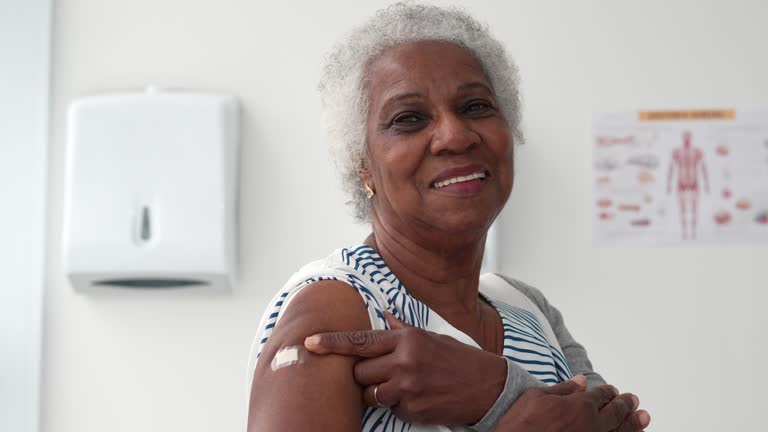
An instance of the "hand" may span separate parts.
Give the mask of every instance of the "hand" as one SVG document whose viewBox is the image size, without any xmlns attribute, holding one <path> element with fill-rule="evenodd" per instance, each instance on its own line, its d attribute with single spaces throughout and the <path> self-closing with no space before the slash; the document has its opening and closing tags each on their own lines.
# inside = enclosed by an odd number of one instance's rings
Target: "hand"
<svg viewBox="0 0 768 432">
<path fill-rule="evenodd" d="M 496 430 L 500 432 L 560 432 L 564 431 L 579 432 L 639 432 L 650 424 L 650 416 L 645 410 L 637 410 L 639 402 L 636 396 L 628 393 L 622 394 L 613 386 L 603 385 L 586 392 L 586 378 L 580 375 L 571 380 L 549 387 L 533 388 L 526 391 L 513 404 L 503 417 Z"/>
<path fill-rule="evenodd" d="M 337 354 L 363 357 L 354 367 L 355 380 L 364 388 L 364 399 L 369 406 L 377 406 L 373 391 L 378 386 L 377 396 L 380 403 L 391 408 L 397 417 L 406 421 L 424 424 L 473 424 L 481 419 L 500 395 L 506 380 L 506 361 L 501 357 L 460 342 L 453 338 L 413 327 L 399 321 L 389 313 L 384 313 L 392 330 L 379 330 L 327 333 L 311 336 L 305 340 L 305 348 L 317 354 Z"/>
</svg>

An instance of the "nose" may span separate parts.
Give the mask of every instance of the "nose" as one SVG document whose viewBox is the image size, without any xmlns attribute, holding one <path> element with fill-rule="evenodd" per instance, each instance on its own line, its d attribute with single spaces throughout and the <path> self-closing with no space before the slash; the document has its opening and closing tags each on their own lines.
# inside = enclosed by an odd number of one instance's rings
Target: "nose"
<svg viewBox="0 0 768 432">
<path fill-rule="evenodd" d="M 459 117 L 454 114 L 446 114 L 439 117 L 436 122 L 430 145 L 430 150 L 433 155 L 454 154 L 460 154 L 468 151 L 478 145 L 481 140 L 479 134 L 472 130 L 466 120 Z"/>
</svg>

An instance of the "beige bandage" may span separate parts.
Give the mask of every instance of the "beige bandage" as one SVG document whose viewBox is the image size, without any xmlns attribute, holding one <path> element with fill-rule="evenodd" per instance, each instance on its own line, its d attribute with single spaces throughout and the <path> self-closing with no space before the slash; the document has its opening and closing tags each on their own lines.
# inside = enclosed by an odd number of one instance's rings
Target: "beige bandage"
<svg viewBox="0 0 768 432">
<path fill-rule="evenodd" d="M 305 358 L 308 354 L 305 348 L 297 345 L 298 346 L 291 346 L 285 347 L 277 351 L 271 363 L 272 371 L 285 367 L 303 363 Z"/>
</svg>

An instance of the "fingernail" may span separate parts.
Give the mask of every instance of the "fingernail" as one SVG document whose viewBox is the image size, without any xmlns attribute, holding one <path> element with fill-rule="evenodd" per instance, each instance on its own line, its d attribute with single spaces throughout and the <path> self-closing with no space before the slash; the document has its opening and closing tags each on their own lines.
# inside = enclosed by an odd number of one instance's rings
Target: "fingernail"
<svg viewBox="0 0 768 432">
<path fill-rule="evenodd" d="M 633 394 L 631 396 L 633 403 L 633 410 L 638 408 L 640 403 L 638 397 Z"/>
<path fill-rule="evenodd" d="M 614 386 L 611 386 L 611 390 L 612 390 L 614 396 L 618 396 L 620 394 L 618 389 Z"/>
<path fill-rule="evenodd" d="M 307 337 L 304 342 L 305 347 L 309 349 L 315 347 L 319 345 L 321 340 L 320 336 L 314 335 L 313 336 Z"/>
<path fill-rule="evenodd" d="M 646 428 L 649 424 L 651 419 L 649 414 L 644 411 L 639 413 L 638 418 L 641 424 L 641 427 Z"/>
</svg>

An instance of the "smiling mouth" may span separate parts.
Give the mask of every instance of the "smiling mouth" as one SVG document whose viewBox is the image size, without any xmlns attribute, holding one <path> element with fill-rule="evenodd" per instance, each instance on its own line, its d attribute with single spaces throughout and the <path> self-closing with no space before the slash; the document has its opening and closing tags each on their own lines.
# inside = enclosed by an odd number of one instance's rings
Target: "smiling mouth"
<svg viewBox="0 0 768 432">
<path fill-rule="evenodd" d="M 483 180 L 489 175 L 484 171 L 478 171 L 478 172 L 463 176 L 458 176 L 454 177 L 441 181 L 433 183 L 432 186 L 435 189 L 439 189 L 452 184 L 466 182 L 478 179 Z"/>
</svg>

